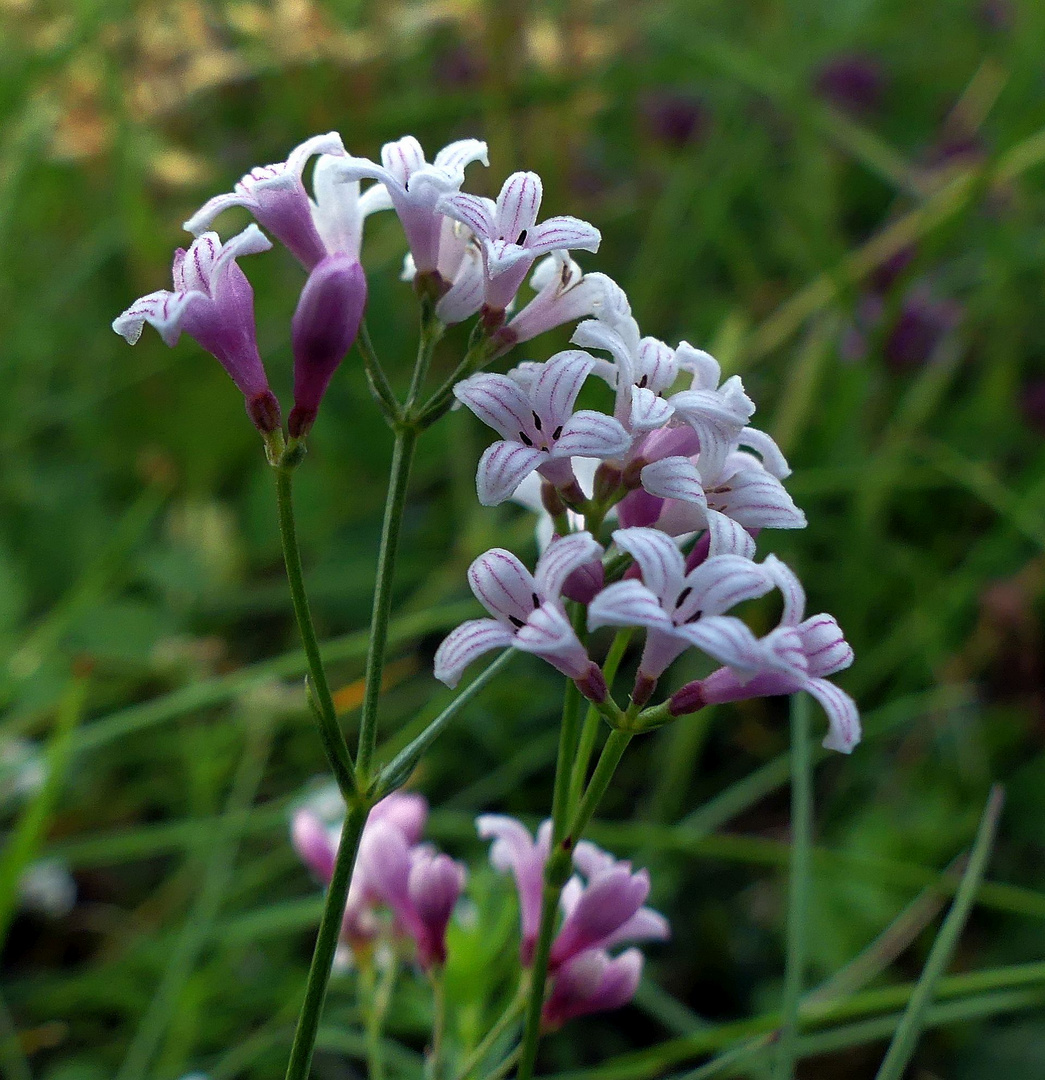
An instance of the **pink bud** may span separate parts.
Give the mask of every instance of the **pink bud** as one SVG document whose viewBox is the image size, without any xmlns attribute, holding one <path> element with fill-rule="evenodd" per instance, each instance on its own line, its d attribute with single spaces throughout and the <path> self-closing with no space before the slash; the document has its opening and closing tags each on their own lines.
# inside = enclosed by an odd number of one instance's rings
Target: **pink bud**
<svg viewBox="0 0 1045 1080">
<path fill-rule="evenodd" d="M 294 358 L 294 390 L 295 404 L 288 421 L 290 436 L 301 437 L 310 429 L 332 375 L 356 339 L 366 301 L 367 289 L 365 276 L 357 259 L 347 255 L 331 255 L 323 259 L 312 272 L 302 291 L 292 324 L 292 339 Z"/>
<path fill-rule="evenodd" d="M 594 949 L 582 953 L 558 970 L 555 976 L 551 994 L 544 1007 L 543 1022 L 546 1029 L 556 1029 L 569 1020 L 582 1015 L 619 1008 L 632 999 L 638 987 L 643 965 L 643 958 L 639 950 L 633 948 L 612 959 L 605 951 Z"/>
<path fill-rule="evenodd" d="M 464 886 L 465 869 L 445 854 L 435 854 L 423 848 L 417 848 L 412 854 L 412 864 L 409 877 L 409 895 L 419 923 L 417 941 L 419 959 L 423 967 L 444 964 L 446 957 L 446 930 L 454 908 Z"/>
</svg>

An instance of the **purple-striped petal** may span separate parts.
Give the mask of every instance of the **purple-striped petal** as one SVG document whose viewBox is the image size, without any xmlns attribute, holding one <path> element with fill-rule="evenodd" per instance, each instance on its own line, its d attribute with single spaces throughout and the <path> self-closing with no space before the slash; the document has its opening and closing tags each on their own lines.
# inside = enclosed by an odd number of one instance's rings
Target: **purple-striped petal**
<svg viewBox="0 0 1045 1080">
<path fill-rule="evenodd" d="M 555 438 L 554 431 L 567 422 L 571 416 L 576 399 L 595 362 L 588 353 L 578 350 L 568 350 L 556 354 L 543 365 L 531 388 L 531 402 L 533 409 L 540 417 L 547 429 L 543 434 Z"/>
<path fill-rule="evenodd" d="M 692 389 L 717 389 L 721 380 L 721 368 L 717 360 L 704 350 L 696 349 L 683 340 L 675 351 L 675 357 L 680 369 L 694 374 Z"/>
<path fill-rule="evenodd" d="M 525 625 L 517 631 L 514 641 L 515 648 L 540 656 L 572 679 L 582 678 L 588 671 L 590 660 L 564 612 L 556 603 L 546 602 L 531 614 Z"/>
<path fill-rule="evenodd" d="M 784 603 L 781 621 L 781 625 L 797 626 L 804 617 L 806 598 L 803 586 L 795 573 L 774 555 L 768 555 L 763 565 L 782 595 Z"/>
<path fill-rule="evenodd" d="M 590 629 L 606 626 L 632 627 L 639 626 L 670 630 L 672 626 L 671 620 L 664 610 L 658 597 L 647 587 L 634 578 L 608 585 L 591 602 L 588 609 L 588 625 Z"/>
<path fill-rule="evenodd" d="M 478 600 L 491 614 L 509 622 L 519 628 L 541 604 L 537 584 L 534 578 L 513 553 L 501 548 L 494 548 L 475 559 L 469 567 L 468 578 L 471 589 Z"/>
<path fill-rule="evenodd" d="M 512 244 L 527 244 L 529 230 L 533 230 L 543 195 L 543 186 L 539 176 L 532 172 L 517 172 L 506 178 L 496 202 L 494 216 L 496 235 Z M 570 245 L 555 245 L 560 248 L 566 248 Z"/>
<path fill-rule="evenodd" d="M 736 554 L 748 559 L 753 558 L 756 548 L 755 540 L 745 528 L 725 515 L 709 508 L 706 513 L 709 542 L 709 555 Z"/>
<path fill-rule="evenodd" d="M 508 647 L 513 644 L 513 633 L 502 623 L 493 619 L 468 620 L 450 633 L 437 649 L 434 662 L 434 677 L 452 688 L 456 686 L 465 670 L 475 659 L 494 649 Z"/>
<path fill-rule="evenodd" d="M 710 493 L 709 504 L 747 528 L 804 528 L 807 523 L 804 513 L 798 508 L 780 481 L 757 465 L 752 467 L 739 469 L 716 491 Z M 734 458 L 748 456 L 737 454 Z"/>
<path fill-rule="evenodd" d="M 504 375 L 487 373 L 479 373 L 454 385 L 454 395 L 481 420 L 500 434 L 504 439 L 517 440 L 521 433 L 528 433 L 527 437 L 532 439 L 533 419 L 533 410 L 528 396 L 516 382 Z"/>
<path fill-rule="evenodd" d="M 663 427 L 671 418 L 675 410 L 672 405 L 657 395 L 653 390 L 643 387 L 632 387 L 628 426 L 632 432 L 644 432 Z"/>
<path fill-rule="evenodd" d="M 796 629 L 801 637 L 803 650 L 807 659 L 809 674 L 815 677 L 825 677 L 850 666 L 855 658 L 852 648 L 845 639 L 841 629 L 833 616 L 822 612 L 797 625 Z"/>
<path fill-rule="evenodd" d="M 526 241 L 526 246 L 533 256 L 557 250 L 586 250 L 592 252 L 597 252 L 601 242 L 601 234 L 598 229 L 586 222 L 571 216 L 564 215 L 550 218 L 531 230 Z"/>
<path fill-rule="evenodd" d="M 640 481 L 644 490 L 657 497 L 674 499 L 703 507 L 708 506 L 700 472 L 694 463 L 687 457 L 673 456 L 663 458 L 647 465 L 641 470 Z"/>
<path fill-rule="evenodd" d="M 477 237 L 484 240 L 492 240 L 496 238 L 495 205 L 492 200 L 466 193 L 458 193 L 448 197 L 444 196 L 437 205 L 437 210 L 470 228 Z"/>
<path fill-rule="evenodd" d="M 770 474 L 778 479 L 784 479 L 790 475 L 791 471 L 786 459 L 773 438 L 763 431 L 748 426 L 743 429 L 738 439 L 739 444 L 753 450 L 761 457 L 763 466 Z"/>
<path fill-rule="evenodd" d="M 614 531 L 613 538 L 618 547 L 632 555 L 642 571 L 643 582 L 662 603 L 673 605 L 683 586 L 684 570 L 684 560 L 675 543 L 661 532 L 647 528 L 632 528 Z"/>
<path fill-rule="evenodd" d="M 544 453 L 515 441 L 507 440 L 492 444 L 483 454 L 478 465 L 476 485 L 479 502 L 485 506 L 498 505 L 510 498 L 523 479 L 536 469 L 541 462 L 549 459 Z"/>
<path fill-rule="evenodd" d="M 602 557 L 604 549 L 589 532 L 580 532 L 553 541 L 537 561 L 534 574 L 538 594 L 543 601 L 560 599 L 565 581 L 575 570 Z"/>
<path fill-rule="evenodd" d="M 775 582 L 765 568 L 738 555 L 727 554 L 710 557 L 685 577 L 682 591 L 685 595 L 676 608 L 675 621 L 683 623 L 695 617 L 720 615 L 742 601 L 763 596 L 773 588 Z"/>
<path fill-rule="evenodd" d="M 861 728 L 857 706 L 851 697 L 826 679 L 813 678 L 803 683 L 804 688 L 819 701 L 827 716 L 829 724 L 829 733 L 822 743 L 825 748 L 849 754 L 861 739 Z"/>
<path fill-rule="evenodd" d="M 463 174 L 465 167 L 474 162 L 479 161 L 485 166 L 489 166 L 487 142 L 475 139 L 462 139 L 449 144 L 438 152 L 434 160 L 434 165 L 448 172 L 454 173 L 459 172 Z"/>
<path fill-rule="evenodd" d="M 609 458 L 623 454 L 630 445 L 630 437 L 621 424 L 613 417 L 590 410 L 582 410 L 575 413 L 563 425 L 552 451 L 555 457 L 568 457 L 572 456 L 602 458 Z"/>
</svg>

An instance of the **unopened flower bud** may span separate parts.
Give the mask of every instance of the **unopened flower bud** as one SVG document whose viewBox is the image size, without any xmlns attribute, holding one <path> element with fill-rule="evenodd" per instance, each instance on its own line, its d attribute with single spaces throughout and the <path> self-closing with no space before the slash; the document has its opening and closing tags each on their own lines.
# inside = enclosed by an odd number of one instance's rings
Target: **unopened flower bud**
<svg viewBox="0 0 1045 1080">
<path fill-rule="evenodd" d="M 281 416 L 279 403 L 272 391 L 267 389 L 246 400 L 246 406 L 249 417 L 262 434 L 270 434 L 279 428 Z"/>
<path fill-rule="evenodd" d="M 607 501 L 616 494 L 622 483 L 622 473 L 620 467 L 605 461 L 598 468 L 595 474 L 593 497 L 596 501 L 601 502 Z"/>
<path fill-rule="evenodd" d="M 685 685 L 672 695 L 667 704 L 668 712 L 675 717 L 686 714 L 697 712 L 707 704 L 704 693 L 702 682 L 698 680 Z"/>
<path fill-rule="evenodd" d="M 563 596 L 570 600 L 583 604 L 588 604 L 603 588 L 605 581 L 605 572 L 601 560 L 593 560 L 572 572 L 566 579 L 563 585 L 562 592 Z"/>
<path fill-rule="evenodd" d="M 582 694 L 595 704 L 602 704 L 608 698 L 608 689 L 601 669 L 592 661 L 587 671 L 580 677 L 575 679 L 575 683 Z"/>
<path fill-rule="evenodd" d="M 357 258 L 345 255 L 332 255 L 322 260 L 311 273 L 302 292 L 292 323 L 292 338 L 294 358 L 294 389 L 295 405 L 287 422 L 291 437 L 302 437 L 311 428 L 324 393 L 335 370 L 356 339 L 366 301 L 367 289 L 365 276 Z"/>
<path fill-rule="evenodd" d="M 634 704 L 640 708 L 646 704 L 656 688 L 657 684 L 657 679 L 645 674 L 640 670 L 636 677 L 635 683 L 631 695 L 631 699 Z"/>
</svg>

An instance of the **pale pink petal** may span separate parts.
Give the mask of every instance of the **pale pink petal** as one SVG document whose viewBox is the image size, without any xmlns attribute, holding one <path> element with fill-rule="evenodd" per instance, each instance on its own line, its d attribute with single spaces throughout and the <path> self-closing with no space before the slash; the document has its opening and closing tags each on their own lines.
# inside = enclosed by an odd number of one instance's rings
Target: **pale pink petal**
<svg viewBox="0 0 1045 1080">
<path fill-rule="evenodd" d="M 525 244 L 528 238 L 527 234 L 535 224 L 543 194 L 543 187 L 539 176 L 532 172 L 517 172 L 507 178 L 497 199 L 494 217 L 497 231 L 496 235 L 513 244 Z M 560 248 L 568 248 L 569 244 L 555 245 Z"/>
<path fill-rule="evenodd" d="M 676 604 L 676 622 L 686 622 L 695 617 L 720 615 L 742 601 L 763 596 L 773 588 L 774 580 L 764 567 L 738 555 L 725 554 L 711 557 L 685 576 L 683 592 L 685 596 Z"/>
<path fill-rule="evenodd" d="M 621 549 L 632 555 L 642 571 L 643 583 L 665 604 L 673 605 L 683 586 L 684 572 L 684 560 L 675 543 L 662 533 L 654 529 L 643 528 L 620 529 L 613 533 L 613 539 Z"/>
<path fill-rule="evenodd" d="M 754 556 L 756 548 L 755 540 L 745 528 L 722 513 L 710 509 L 706 512 L 709 541 L 709 555 L 734 554 L 750 559 Z"/>
<path fill-rule="evenodd" d="M 761 457 L 765 470 L 778 479 L 784 479 L 790 475 L 791 470 L 784 456 L 773 438 L 765 432 L 748 426 L 743 429 L 738 438 L 739 444 L 755 451 Z"/>
<path fill-rule="evenodd" d="M 481 457 L 477 472 L 476 484 L 478 499 L 481 505 L 488 506 L 498 505 L 510 498 L 522 480 L 548 458 L 546 454 L 515 441 L 507 440 L 492 444 Z"/>
<path fill-rule="evenodd" d="M 495 206 L 492 200 L 465 193 L 459 193 L 442 199 L 437 205 L 437 210 L 467 226 L 479 238 L 490 240 L 496 238 L 496 228 L 494 220 Z"/>
<path fill-rule="evenodd" d="M 809 674 L 815 677 L 825 677 L 848 667 L 853 663 L 854 655 L 852 648 L 845 639 L 840 627 L 834 617 L 824 612 L 809 618 L 795 627 L 802 638 L 802 645 L 808 662 Z"/>
<path fill-rule="evenodd" d="M 630 445 L 630 437 L 624 428 L 615 418 L 590 410 L 582 410 L 575 413 L 563 425 L 553 449 L 554 456 L 559 457 L 577 456 L 582 457 L 609 458 L 623 454 Z"/>
<path fill-rule="evenodd" d="M 697 349 L 683 341 L 679 344 L 675 354 L 677 363 L 682 370 L 690 372 L 694 375 L 692 389 L 716 389 L 719 385 L 721 378 L 721 368 L 717 360 L 706 351 Z"/>
<path fill-rule="evenodd" d="M 565 581 L 575 570 L 591 562 L 601 559 L 604 552 L 602 547 L 589 532 L 579 532 L 553 541 L 538 560 L 534 574 L 538 594 L 544 600 L 556 600 L 560 598 Z"/>
<path fill-rule="evenodd" d="M 631 387 L 631 403 L 628 424 L 631 431 L 636 432 L 650 431 L 664 426 L 671 418 L 675 411 L 672 405 L 657 395 L 653 390 L 642 387 Z"/>
<path fill-rule="evenodd" d="M 648 907 L 642 907 L 616 931 L 603 942 L 603 948 L 613 948 L 619 944 L 669 940 L 671 935 L 669 922 L 662 914 Z"/>
<path fill-rule="evenodd" d="M 660 498 L 673 499 L 703 507 L 708 506 L 700 472 L 694 463 L 687 457 L 673 456 L 662 458 L 647 465 L 641 470 L 640 479 L 643 489 L 650 494 Z"/>
<path fill-rule="evenodd" d="M 509 647 L 513 644 L 513 635 L 510 629 L 498 620 L 490 619 L 468 620 L 450 633 L 436 651 L 434 662 L 434 675 L 438 680 L 451 687 L 456 686 L 466 668 L 480 656 L 494 649 Z"/>
<path fill-rule="evenodd" d="M 526 247 L 534 256 L 555 250 L 585 250 L 597 253 L 601 240 L 601 234 L 598 229 L 588 223 L 571 216 L 557 216 L 548 219 L 530 231 L 526 241 Z"/>
<path fill-rule="evenodd" d="M 804 513 L 798 508 L 779 480 L 760 467 L 743 469 L 733 474 L 720 492 L 709 491 L 709 505 L 725 513 L 743 526 L 750 528 L 804 528 L 807 523 Z"/>
<path fill-rule="evenodd" d="M 531 614 L 525 625 L 516 632 L 514 643 L 515 648 L 540 656 L 572 679 L 580 678 L 589 672 L 590 660 L 565 614 L 557 604 L 549 602 L 543 604 Z"/>
<path fill-rule="evenodd" d="M 595 362 L 588 353 L 577 350 L 568 350 L 556 354 L 542 366 L 531 388 L 531 402 L 533 409 L 550 429 L 546 434 L 551 434 L 570 418 L 577 397 Z"/>
<path fill-rule="evenodd" d="M 790 568 L 774 555 L 768 555 L 763 565 L 782 595 L 784 603 L 781 624 L 796 626 L 803 620 L 806 602 L 805 592 L 799 579 Z"/>
<path fill-rule="evenodd" d="M 478 600 L 492 614 L 510 622 L 517 627 L 521 626 L 541 603 L 535 579 L 513 553 L 501 548 L 494 548 L 475 559 L 469 567 L 468 578 L 471 589 Z"/>
<path fill-rule="evenodd" d="M 381 151 L 381 157 L 383 166 L 399 185 L 405 188 L 412 173 L 425 165 L 425 157 L 422 147 L 416 138 L 409 135 L 383 145 Z"/>
<path fill-rule="evenodd" d="M 592 1013 L 617 1009 L 631 1001 L 637 991 L 643 966 L 643 955 L 638 949 L 629 949 L 612 960 L 604 950 L 590 950 L 581 954 L 559 969 L 555 976 L 551 993 L 543 1009 L 543 1022 L 548 1028 L 556 1029 L 569 1020 Z"/>
<path fill-rule="evenodd" d="M 587 949 L 600 947 L 604 941 L 626 924 L 641 907 L 649 893 L 649 875 L 644 869 L 633 874 L 628 863 L 621 863 L 589 881 L 575 906 L 564 921 L 554 941 L 549 962 L 554 969 Z"/>
<path fill-rule="evenodd" d="M 804 688 L 819 701 L 829 720 L 829 732 L 823 743 L 825 748 L 849 754 L 861 739 L 861 729 L 858 710 L 855 703 L 851 697 L 826 679 L 812 678 L 803 683 Z"/>
<path fill-rule="evenodd" d="M 467 165 L 477 161 L 481 162 L 485 166 L 489 165 L 487 142 L 475 139 L 462 139 L 449 144 L 438 152 L 434 160 L 434 165 L 449 172 L 463 172 Z"/>
<path fill-rule="evenodd" d="M 485 423 L 498 432 L 505 439 L 518 441 L 521 433 L 532 439 L 533 411 L 528 395 L 511 379 L 504 375 L 487 373 L 478 373 L 456 384 L 454 388 L 454 395 Z"/>
<path fill-rule="evenodd" d="M 648 588 L 637 580 L 629 579 L 608 586 L 591 601 L 588 610 L 588 625 L 590 629 L 606 626 L 632 627 L 643 626 L 669 630 L 672 626 L 671 620 L 664 610 L 658 597 Z"/>
</svg>

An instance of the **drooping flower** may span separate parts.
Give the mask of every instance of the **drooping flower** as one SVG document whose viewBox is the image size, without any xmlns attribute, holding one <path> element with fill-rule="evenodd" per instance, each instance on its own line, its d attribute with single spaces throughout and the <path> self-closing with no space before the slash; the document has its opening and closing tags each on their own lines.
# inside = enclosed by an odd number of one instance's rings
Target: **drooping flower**
<svg viewBox="0 0 1045 1080">
<path fill-rule="evenodd" d="M 294 360 L 294 407 L 288 419 L 288 430 L 293 437 L 303 437 L 311 427 L 326 389 L 334 372 L 356 339 L 367 297 L 366 278 L 357 259 L 350 255 L 332 255 L 326 257 L 313 269 L 302 291 L 292 322 L 292 341 Z"/>
<path fill-rule="evenodd" d="M 595 361 L 589 354 L 575 350 L 558 353 L 542 366 L 527 390 L 507 375 L 479 373 L 455 385 L 454 395 L 475 414 L 503 437 L 486 450 L 480 461 L 477 476 L 477 494 L 482 505 L 496 505 L 508 499 L 527 475 L 536 470 L 569 499 L 583 498 L 569 462 L 573 456 L 603 458 L 623 453 L 631 439 L 618 421 L 594 410 L 573 411 L 577 396 Z"/>
<path fill-rule="evenodd" d="M 112 322 L 112 328 L 132 345 L 137 342 L 146 321 L 156 328 L 167 345 L 173 347 L 183 331 L 193 337 L 202 347 L 216 357 L 244 396 L 248 414 L 260 431 L 267 434 L 279 427 L 279 405 L 271 390 L 257 347 L 252 288 L 236 261 L 239 256 L 270 250 L 271 243 L 253 223 L 223 245 L 215 232 L 204 233 L 189 248 L 176 250 L 172 271 L 174 290 L 160 290 L 142 297 Z"/>
<path fill-rule="evenodd" d="M 728 652 L 735 619 L 722 620 L 723 613 L 742 601 L 762 596 L 772 589 L 774 582 L 764 568 L 739 555 L 713 555 L 687 574 L 684 559 L 674 542 L 656 529 L 630 528 L 615 531 L 612 537 L 619 547 L 633 556 L 642 573 L 642 581 L 628 579 L 610 585 L 594 598 L 588 609 L 588 626 L 647 627 L 646 642 L 632 698 L 640 705 L 647 701 L 663 671 L 688 647 L 697 647 L 721 661 L 723 649 Z"/>
<path fill-rule="evenodd" d="M 588 879 L 583 884 L 578 876 L 572 877 L 563 889 L 561 900 L 564 919 L 552 944 L 549 968 L 554 971 L 587 950 L 611 948 L 619 944 L 666 939 L 670 936 L 667 920 L 658 912 L 643 905 L 649 891 L 650 883 L 647 870 L 633 871 L 630 862 L 617 860 L 588 842 L 581 841 L 573 861 Z"/>
<path fill-rule="evenodd" d="M 848 754 L 861 738 L 858 709 L 851 697 L 826 678 L 852 664 L 853 653 L 835 619 L 824 612 L 804 620 L 805 593 L 795 573 L 772 555 L 762 564 L 784 597 L 783 613 L 778 627 L 759 640 L 737 619 L 716 655 L 726 666 L 702 680 L 684 686 L 669 699 L 668 710 L 672 716 L 696 711 L 705 705 L 806 691 L 819 701 L 829 720 L 829 731 L 823 746 Z"/>
<path fill-rule="evenodd" d="M 510 647 L 536 654 L 578 683 L 583 693 L 599 701 L 605 700 L 606 688 L 599 667 L 591 661 L 568 619 L 561 598 L 565 581 L 574 571 L 602 555 L 603 549 L 589 533 L 581 532 L 554 541 L 539 558 L 533 575 L 508 550 L 495 548 L 478 557 L 469 567 L 468 578 L 474 595 L 493 617 L 467 621 L 449 634 L 436 651 L 434 677 L 452 687 L 457 685 L 466 666 L 485 653 L 496 648 Z"/>
<path fill-rule="evenodd" d="M 448 325 L 460 323 L 474 315 L 482 307 L 484 288 L 484 277 L 481 252 L 470 231 L 459 222 L 443 216 L 436 271 L 445 291 L 436 302 L 435 313 L 439 320 Z M 405 255 L 401 281 L 416 282 L 418 274 L 417 266 L 412 254 Z"/>
<path fill-rule="evenodd" d="M 555 216 L 537 226 L 536 221 L 543 195 L 543 185 L 537 173 L 517 172 L 507 178 L 496 201 L 465 193 L 459 193 L 444 197 L 437 206 L 441 211 L 469 227 L 482 247 L 485 275 L 484 305 L 492 317 L 504 312 L 514 297 L 534 261 L 541 255 L 580 249 L 596 252 L 602 237 L 599 231 L 589 224 L 570 216 Z"/>
<path fill-rule="evenodd" d="M 521 940 L 520 953 L 523 967 L 532 964 L 539 928 L 544 868 L 550 854 L 551 822 L 546 820 L 537 830 L 536 838 L 517 820 L 505 815 L 483 815 L 475 820 L 480 838 L 494 840 L 490 850 L 490 862 L 500 873 L 511 873 L 514 877 L 519 904 Z"/>
<path fill-rule="evenodd" d="M 243 206 L 293 254 L 309 272 L 326 256 L 339 254 L 359 257 L 363 221 L 371 212 L 391 206 L 385 188 L 377 184 L 361 196 L 358 182 L 344 173 L 345 153 L 341 137 L 333 132 L 310 138 L 293 150 L 285 162 L 255 168 L 236 184 L 233 192 L 213 197 L 183 225 L 196 236 L 207 229 L 218 215 L 228 207 Z M 302 173 L 309 159 L 319 154 L 313 177 L 314 202 L 309 196 L 302 181 Z"/>
<path fill-rule="evenodd" d="M 343 168 L 344 175 L 358 179 L 369 177 L 379 181 L 386 189 L 406 234 L 417 274 L 429 274 L 438 269 L 443 228 L 443 211 L 438 207 L 439 201 L 460 191 L 466 165 L 476 161 L 489 165 L 486 143 L 475 139 L 459 140 L 440 150 L 431 164 L 427 163 L 421 144 L 412 136 L 406 136 L 381 148 L 381 166 L 368 159 L 350 156 L 346 158 Z"/>
<path fill-rule="evenodd" d="M 496 347 L 494 357 L 502 354 L 515 345 L 525 342 L 556 327 L 596 313 L 602 307 L 608 289 L 618 287 L 606 275 L 599 273 L 584 274 L 579 266 L 564 252 L 555 252 L 537 264 L 531 277 L 530 284 L 537 294 L 509 322 L 498 329 L 494 336 Z"/>
<path fill-rule="evenodd" d="M 609 1011 L 622 1007 L 632 1000 L 638 988 L 644 961 L 642 954 L 637 948 L 630 948 L 615 958 L 602 949 L 592 949 L 578 955 L 555 974 L 550 995 L 543 1006 L 542 1023 L 545 1030 L 555 1030 L 571 1019 L 597 1012 Z"/>
</svg>

